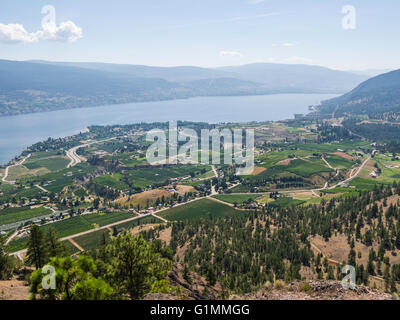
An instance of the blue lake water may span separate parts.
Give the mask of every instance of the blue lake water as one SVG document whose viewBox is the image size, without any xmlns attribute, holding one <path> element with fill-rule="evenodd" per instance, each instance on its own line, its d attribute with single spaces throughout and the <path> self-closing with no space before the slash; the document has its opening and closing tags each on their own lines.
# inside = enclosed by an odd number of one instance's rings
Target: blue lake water
<svg viewBox="0 0 400 320">
<path fill-rule="evenodd" d="M 199 121 L 214 123 L 282 120 L 293 118 L 295 113 L 308 113 L 308 106 L 317 104 L 321 101 L 338 96 L 330 94 L 276 94 L 278 95 L 221 97 L 200 97 L 182 100 L 163 101 L 114 105 L 31 114 L 0 118 L 0 164 L 5 164 L 23 151 L 26 147 L 50 137 L 55 138 L 67 136 L 82 132 L 90 125 L 126 124 L 140 122 L 151 122 L 176 120 Z"/>
</svg>

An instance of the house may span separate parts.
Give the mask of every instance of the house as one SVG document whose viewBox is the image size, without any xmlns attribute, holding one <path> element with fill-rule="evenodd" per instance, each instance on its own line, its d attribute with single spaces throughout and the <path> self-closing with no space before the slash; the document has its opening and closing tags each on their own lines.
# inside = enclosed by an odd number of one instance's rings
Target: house
<svg viewBox="0 0 400 320">
<path fill-rule="evenodd" d="M 373 178 L 377 178 L 378 175 L 377 174 L 375 171 L 372 171 L 370 174 L 371 177 Z"/>
</svg>

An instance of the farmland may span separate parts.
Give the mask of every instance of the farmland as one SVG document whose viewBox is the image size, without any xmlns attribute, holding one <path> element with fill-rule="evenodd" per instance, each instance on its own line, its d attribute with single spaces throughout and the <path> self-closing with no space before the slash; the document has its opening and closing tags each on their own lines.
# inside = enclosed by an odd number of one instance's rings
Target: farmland
<svg viewBox="0 0 400 320">
<path fill-rule="evenodd" d="M 60 237 L 66 237 L 96 228 L 134 217 L 132 214 L 118 212 L 114 213 L 94 214 L 74 217 L 57 222 L 40 226 L 40 228 L 44 231 L 50 228 L 54 229 Z M 145 223 L 150 223 L 147 221 L 160 221 L 159 219 L 150 217 L 151 218 L 143 218 L 124 223 L 118 225 L 118 228 L 131 228 L 129 227 Z M 27 245 L 27 238 L 13 239 L 9 244 L 12 252 L 24 249 Z"/>
<path fill-rule="evenodd" d="M 89 251 L 90 250 L 98 248 L 100 246 L 102 238 L 105 237 L 107 240 L 110 236 L 110 231 L 108 230 L 100 230 L 84 235 L 80 236 L 74 239 L 75 242 L 85 250 Z"/>
<path fill-rule="evenodd" d="M 219 195 L 214 195 L 213 198 L 232 204 L 241 204 L 245 202 L 254 201 L 258 198 L 262 196 L 261 194 L 259 195 L 254 195 L 248 194 L 250 195 L 242 194 L 232 194 L 234 195 L 228 194 L 223 194 Z"/>
<path fill-rule="evenodd" d="M 20 221 L 29 219 L 33 219 L 37 217 L 42 216 L 49 214 L 51 214 L 51 210 L 43 207 L 34 208 L 32 209 L 29 207 L 23 207 L 21 208 L 15 207 L 11 208 L 9 208 L 0 210 L 0 225 L 2 225 L 14 223 Z"/>
<path fill-rule="evenodd" d="M 193 220 L 201 218 L 212 219 L 220 217 L 230 216 L 238 214 L 242 214 L 242 212 L 236 210 L 231 207 L 211 200 L 206 199 L 202 199 L 174 208 L 170 209 L 159 214 L 168 220 L 173 221 Z"/>
<path fill-rule="evenodd" d="M 116 203 L 120 204 L 122 207 L 127 208 L 148 207 L 154 204 L 157 199 L 159 200 L 163 198 L 166 200 L 172 196 L 172 194 L 164 189 L 154 189 L 139 193 L 117 200 Z"/>
</svg>

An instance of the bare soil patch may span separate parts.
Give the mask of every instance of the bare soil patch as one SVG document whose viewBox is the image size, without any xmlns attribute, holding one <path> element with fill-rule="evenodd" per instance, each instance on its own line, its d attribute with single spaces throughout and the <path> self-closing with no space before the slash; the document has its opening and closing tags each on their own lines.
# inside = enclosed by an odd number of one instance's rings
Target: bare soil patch
<svg viewBox="0 0 400 320">
<path fill-rule="evenodd" d="M 171 240 L 172 227 L 170 227 L 165 229 L 164 229 L 160 231 L 160 236 L 157 238 L 165 242 L 167 246 L 168 246 Z"/>
<path fill-rule="evenodd" d="M 150 203 L 150 205 L 153 203 L 158 199 L 160 199 L 164 196 L 165 199 L 171 197 L 171 193 L 167 191 L 164 189 L 155 189 L 153 190 L 146 191 L 134 195 L 125 197 L 116 201 L 118 203 L 126 207 L 128 207 L 132 205 L 135 206 L 139 205 L 143 207 Z"/>
<path fill-rule="evenodd" d="M 252 174 L 253 175 L 257 175 L 265 171 L 266 169 L 267 168 L 255 166 L 253 171 Z"/>
<path fill-rule="evenodd" d="M 333 152 L 335 153 L 330 153 L 336 155 L 348 160 L 354 160 L 354 158 L 350 155 L 346 153 L 342 152 Z"/>
<path fill-rule="evenodd" d="M 20 280 L 16 277 L 15 276 L 12 280 L 4 281 L 0 281 L 0 300 L 28 300 L 29 298 L 29 288 L 27 285 L 26 281 L 22 280 Z"/>
<path fill-rule="evenodd" d="M 276 163 L 278 165 L 289 165 L 291 161 L 295 160 L 294 158 L 292 159 L 288 159 L 282 160 Z"/>
<path fill-rule="evenodd" d="M 194 192 L 195 190 L 193 186 L 183 185 L 177 185 L 176 187 L 178 194 L 183 195 L 186 193 L 190 192 Z"/>
</svg>

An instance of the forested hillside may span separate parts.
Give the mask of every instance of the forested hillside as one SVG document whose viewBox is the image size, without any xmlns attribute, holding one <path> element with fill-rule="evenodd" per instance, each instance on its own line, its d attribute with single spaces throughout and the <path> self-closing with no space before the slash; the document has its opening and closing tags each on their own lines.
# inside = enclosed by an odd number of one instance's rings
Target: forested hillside
<svg viewBox="0 0 400 320">
<path fill-rule="evenodd" d="M 399 120 L 400 104 L 400 70 L 396 70 L 388 73 L 377 76 L 364 82 L 348 93 L 340 97 L 325 101 L 321 104 L 320 111 L 323 113 L 333 113 L 337 116 L 358 114 L 367 115 L 371 118 L 389 120 Z"/>
</svg>

